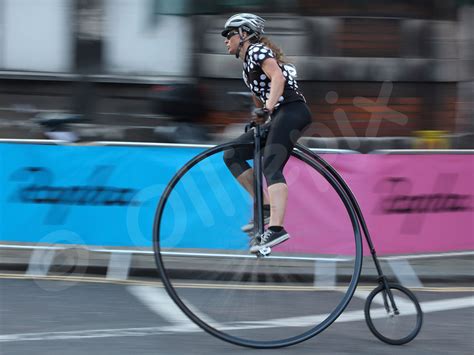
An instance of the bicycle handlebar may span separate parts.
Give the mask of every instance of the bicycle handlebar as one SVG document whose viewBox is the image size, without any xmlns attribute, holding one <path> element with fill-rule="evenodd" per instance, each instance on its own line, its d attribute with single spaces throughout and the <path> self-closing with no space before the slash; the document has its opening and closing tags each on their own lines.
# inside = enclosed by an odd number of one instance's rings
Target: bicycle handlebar
<svg viewBox="0 0 474 355">
<path fill-rule="evenodd" d="M 253 115 L 264 120 L 265 123 L 270 116 L 270 113 L 268 109 L 264 108 L 257 108 L 253 110 Z M 248 132 L 251 128 L 255 127 L 260 124 L 254 121 L 252 121 L 245 126 L 245 132 Z"/>
<path fill-rule="evenodd" d="M 269 110 L 265 108 L 257 108 L 253 111 L 254 115 L 255 115 L 260 118 L 268 118 L 270 114 Z"/>
</svg>

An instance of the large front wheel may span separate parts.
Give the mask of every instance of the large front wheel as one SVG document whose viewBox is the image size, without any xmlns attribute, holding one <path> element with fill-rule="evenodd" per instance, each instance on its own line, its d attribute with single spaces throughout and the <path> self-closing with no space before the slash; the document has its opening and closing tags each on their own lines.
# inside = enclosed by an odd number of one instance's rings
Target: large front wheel
<svg viewBox="0 0 474 355">
<path fill-rule="evenodd" d="M 273 348 L 287 346 L 309 339 L 327 328 L 343 311 L 352 297 L 360 275 L 362 259 L 362 243 L 356 214 L 349 198 L 334 177 L 317 161 L 310 154 L 295 150 L 284 171 L 289 191 L 285 227 L 291 235 L 291 239 L 274 248 L 271 256 L 263 259 L 249 254 L 249 236 L 241 229 L 252 219 L 253 203 L 250 197 L 228 170 L 223 160 L 223 153 L 246 145 L 225 144 L 203 152 L 186 164 L 174 177 L 164 191 L 156 212 L 154 228 L 154 248 L 157 265 L 168 294 L 185 314 L 202 329 L 223 340 L 243 346 L 258 348 Z M 194 332 L 195 328 L 178 324 L 173 330 Z"/>
</svg>

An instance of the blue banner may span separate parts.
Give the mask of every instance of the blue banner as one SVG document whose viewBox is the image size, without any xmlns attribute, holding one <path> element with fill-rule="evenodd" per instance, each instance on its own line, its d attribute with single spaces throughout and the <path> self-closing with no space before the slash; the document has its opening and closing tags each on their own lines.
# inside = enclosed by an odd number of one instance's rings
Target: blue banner
<svg viewBox="0 0 474 355">
<path fill-rule="evenodd" d="M 81 146 L 66 146 L 19 144 L 0 144 L 0 176 L 3 188 L 0 193 L 0 237 L 1 241 L 40 243 L 58 243 L 109 246 L 138 247 L 151 247 L 153 223 L 158 202 L 166 186 L 176 172 L 189 160 L 204 149 L 183 147 Z M 236 249 L 247 248 L 248 238 L 244 233 L 225 234 L 247 222 L 251 211 L 250 199 L 228 171 L 222 160 L 222 154 L 217 154 L 194 167 L 176 186 L 165 208 L 161 225 L 162 247 Z"/>
</svg>

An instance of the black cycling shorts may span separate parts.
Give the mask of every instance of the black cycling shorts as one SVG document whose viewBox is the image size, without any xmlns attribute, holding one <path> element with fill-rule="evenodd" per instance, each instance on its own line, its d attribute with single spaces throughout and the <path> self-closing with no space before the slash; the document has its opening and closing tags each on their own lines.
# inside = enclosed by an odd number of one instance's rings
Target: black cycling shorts
<svg viewBox="0 0 474 355">
<path fill-rule="evenodd" d="M 309 126 L 312 120 L 308 106 L 302 100 L 281 105 L 273 114 L 270 122 L 262 126 L 263 129 L 269 128 L 267 136 L 263 139 L 263 172 L 268 186 L 277 183 L 286 183 L 283 173 L 283 169 L 290 156 L 292 150 L 305 129 Z M 249 145 L 229 150 L 224 153 L 224 161 L 234 177 L 237 177 L 247 170 L 251 168 L 247 160 L 253 159 L 254 151 L 253 145 Z M 253 129 L 237 138 L 234 142 L 239 143 L 253 143 Z"/>
</svg>

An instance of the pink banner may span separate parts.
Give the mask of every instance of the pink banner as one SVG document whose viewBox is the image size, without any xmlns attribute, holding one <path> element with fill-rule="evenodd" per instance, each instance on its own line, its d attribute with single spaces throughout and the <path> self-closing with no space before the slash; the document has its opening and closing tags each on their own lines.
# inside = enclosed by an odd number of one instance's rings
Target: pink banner
<svg viewBox="0 0 474 355">
<path fill-rule="evenodd" d="M 465 250 L 474 250 L 474 211 L 473 207 L 474 155 L 377 155 L 344 154 L 322 156 L 334 166 L 347 182 L 359 202 L 378 254 L 382 255 L 445 252 Z M 293 238 L 279 248 L 299 253 L 337 254 L 348 255 L 353 253 L 354 243 L 351 237 L 351 225 L 343 206 L 328 183 L 293 157 L 288 164 L 285 171 L 289 188 L 289 200 L 285 224 Z"/>
</svg>

